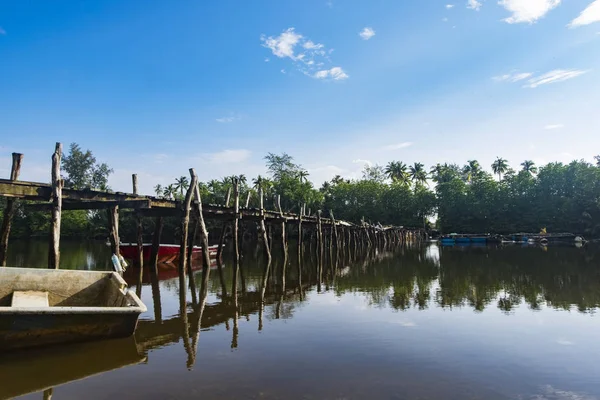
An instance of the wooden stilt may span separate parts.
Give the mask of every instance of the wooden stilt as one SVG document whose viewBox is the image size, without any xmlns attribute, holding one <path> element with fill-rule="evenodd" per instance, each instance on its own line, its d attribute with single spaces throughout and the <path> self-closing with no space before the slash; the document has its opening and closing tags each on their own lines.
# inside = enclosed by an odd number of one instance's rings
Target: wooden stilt
<svg viewBox="0 0 600 400">
<path fill-rule="evenodd" d="M 281 277 L 282 293 L 285 293 L 286 287 L 286 270 L 288 254 L 288 250 L 286 234 L 286 224 L 281 206 L 280 195 L 277 195 L 277 206 L 280 216 L 282 220 L 281 225 L 281 229 L 282 249 L 284 258 L 282 268 Z"/>
<path fill-rule="evenodd" d="M 137 235 L 137 263 L 139 267 L 138 283 L 136 289 L 136 295 L 141 296 L 142 289 L 143 273 L 144 264 L 143 259 L 143 232 L 142 217 L 140 213 L 136 211 Z M 138 196 L 138 185 L 137 174 L 132 174 L 132 180 L 133 194 Z"/>
<path fill-rule="evenodd" d="M 210 260 L 208 236 L 208 232 L 206 228 L 202 211 L 202 205 L 201 196 L 198 184 L 193 185 L 195 198 L 194 205 L 200 228 L 201 241 L 203 261 L 203 279 L 201 287 L 200 303 L 201 310 L 203 311 L 208 290 L 208 285 L 210 270 Z M 192 167 L 189 171 L 193 181 L 198 182 L 197 176 L 194 169 Z"/>
<path fill-rule="evenodd" d="M 4 210 L 3 219 L 0 236 L 0 266 L 6 266 L 7 257 L 8 243 L 14 211 L 15 200 L 13 199 L 7 198 L 6 202 L 6 206 Z M 11 181 L 17 181 L 19 176 L 23 155 L 18 153 L 12 153 L 12 164 L 10 178 Z"/>
<path fill-rule="evenodd" d="M 224 221 L 219 239 L 217 251 L 217 265 L 223 296 L 227 298 L 227 288 L 225 282 L 222 263 L 222 254 L 228 227 L 229 223 Z M 231 186 L 228 190 L 226 198 L 225 207 L 229 207 L 231 192 Z"/>
<path fill-rule="evenodd" d="M 159 249 L 164 222 L 163 217 L 157 217 L 155 220 L 155 229 L 153 237 L 151 252 L 150 261 L 150 267 L 152 271 L 156 274 L 158 273 L 157 269 L 158 261 L 158 257 Z"/>
<path fill-rule="evenodd" d="M 233 223 L 233 257 L 234 269 L 232 287 L 232 292 L 234 297 L 234 301 L 237 302 L 237 284 L 239 269 L 240 252 L 239 251 L 239 236 L 238 238 L 239 230 L 239 178 L 233 178 L 232 182 L 233 186 L 234 200 L 234 209 L 235 215 Z"/>
<path fill-rule="evenodd" d="M 190 215 L 191 209 L 191 203 L 194 196 L 194 189 L 197 185 L 197 177 L 192 175 L 190 184 L 183 204 L 182 205 L 182 211 L 181 230 L 179 260 L 179 275 L 185 277 L 188 267 L 188 254 L 187 249 L 188 243 Z M 185 286 L 179 289 L 185 291 L 187 291 Z"/>
<path fill-rule="evenodd" d="M 62 154 L 62 147 L 61 143 L 56 143 L 55 151 L 52 157 L 52 207 L 51 230 L 49 246 L 48 263 L 48 269 L 58 269 L 60 265 L 60 232 L 61 224 L 62 202 L 62 192 L 63 182 L 60 175 L 60 170 Z"/>
<path fill-rule="evenodd" d="M 109 234 L 110 236 L 111 250 L 114 255 L 120 256 L 120 249 L 119 226 L 119 206 L 117 205 L 112 207 L 108 210 Z"/>
<path fill-rule="evenodd" d="M 272 258 L 270 249 L 270 245 L 268 236 L 265 221 L 264 198 L 263 188 L 259 185 L 259 191 L 260 213 L 260 228 L 262 235 L 265 251 L 267 258 L 268 265 L 270 265 Z"/>
<path fill-rule="evenodd" d="M 317 226 L 318 232 L 317 230 L 318 242 L 319 262 L 318 283 L 320 287 L 322 279 L 323 268 L 324 258 L 324 247 L 322 229 L 321 210 L 317 210 Z"/>
</svg>

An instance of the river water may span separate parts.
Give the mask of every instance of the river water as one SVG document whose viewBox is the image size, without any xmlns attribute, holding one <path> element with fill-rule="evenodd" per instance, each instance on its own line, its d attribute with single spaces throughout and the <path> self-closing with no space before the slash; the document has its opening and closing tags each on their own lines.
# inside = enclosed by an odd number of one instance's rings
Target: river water
<svg viewBox="0 0 600 400">
<path fill-rule="evenodd" d="M 140 297 L 149 310 L 142 315 L 134 338 L 58 347 L 0 355 L 0 399 L 18 396 L 28 399 L 116 399 L 498 399 L 600 399 L 600 323 L 597 312 L 600 302 L 600 248 L 592 246 L 577 247 L 442 247 L 433 245 L 403 248 L 354 261 L 325 262 L 321 284 L 315 260 L 306 255 L 300 274 L 294 247 L 286 270 L 286 286 L 283 292 L 280 276 L 282 262 L 274 262 L 262 309 L 260 305 L 260 288 L 264 264 L 251 250 L 245 251 L 243 284 L 235 307 L 231 296 L 224 296 L 218 272 L 212 270 L 207 304 L 198 330 L 197 298 L 188 287 L 182 293 L 174 266 L 162 265 L 157 279 L 145 273 Z M 110 270 L 110 254 L 105 244 L 97 242 L 63 242 L 61 258 L 62 268 Z M 47 258 L 47 242 L 11 242 L 9 260 L 11 266 L 45 267 Z M 231 295 L 231 263 L 225 259 L 224 278 L 227 293 Z M 137 272 L 131 268 L 125 278 L 136 288 Z M 183 313 L 179 303 L 184 292 L 187 306 Z M 196 282 L 200 283 L 202 271 L 195 271 Z"/>
</svg>

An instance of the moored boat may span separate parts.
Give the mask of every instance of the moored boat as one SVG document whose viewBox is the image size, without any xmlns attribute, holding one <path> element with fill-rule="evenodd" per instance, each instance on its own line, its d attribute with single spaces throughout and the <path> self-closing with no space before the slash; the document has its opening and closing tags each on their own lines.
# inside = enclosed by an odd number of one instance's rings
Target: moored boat
<svg viewBox="0 0 600 400">
<path fill-rule="evenodd" d="M 173 244 L 160 244 L 158 251 L 158 263 L 172 263 L 178 261 L 179 258 L 180 246 Z M 138 248 L 136 243 L 120 243 L 120 252 L 123 257 L 130 260 L 136 261 L 138 256 L 137 255 Z M 143 258 L 145 262 L 150 260 L 152 245 L 151 243 L 143 243 Z M 192 253 L 192 259 L 199 259 L 202 255 L 202 248 L 199 246 L 194 246 Z M 211 259 L 216 258 L 217 255 L 218 245 L 209 246 L 209 254 Z"/>
<path fill-rule="evenodd" d="M 117 273 L 111 272 L 56 270 L 23 268 L 0 268 L 0 351 L 62 343 L 87 341 L 106 338 L 128 337 L 134 333 L 139 315 L 146 311 L 146 307 L 134 293 L 127 290 L 127 284 Z"/>
</svg>

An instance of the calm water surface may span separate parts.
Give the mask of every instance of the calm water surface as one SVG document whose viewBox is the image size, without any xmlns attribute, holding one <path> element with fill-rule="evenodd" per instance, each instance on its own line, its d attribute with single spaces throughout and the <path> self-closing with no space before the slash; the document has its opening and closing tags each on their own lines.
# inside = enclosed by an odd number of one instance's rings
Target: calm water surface
<svg viewBox="0 0 600 400">
<path fill-rule="evenodd" d="M 281 284 L 281 262 L 274 262 L 262 310 L 259 290 L 264 264 L 249 250 L 243 264 L 245 292 L 240 291 L 237 309 L 229 295 L 224 297 L 218 271 L 212 270 L 208 300 L 198 329 L 197 295 L 180 288 L 175 266 L 161 266 L 157 280 L 145 273 L 141 296 L 149 311 L 142 316 L 134 338 L 77 345 L 0 355 L 0 399 L 18 396 L 28 399 L 84 399 L 135 398 L 144 399 L 467 399 L 600 399 L 600 321 L 596 312 L 600 304 L 600 249 L 596 247 L 440 247 L 434 245 L 400 249 L 356 262 L 339 261 L 337 267 L 326 261 L 320 286 L 315 261 L 305 256 L 299 280 L 297 257 L 293 254 L 286 268 L 285 293 Z M 97 242 L 63 242 L 61 260 L 64 269 L 110 269 L 110 255 L 105 245 Z M 13 242 L 8 265 L 45 267 L 47 257 L 47 242 Z M 227 293 L 231 295 L 231 265 L 227 261 L 224 272 Z M 131 268 L 126 277 L 135 291 L 137 272 Z M 196 282 L 201 282 L 201 271 L 195 272 Z M 183 294 L 186 306 L 183 313 L 180 306 Z"/>
</svg>

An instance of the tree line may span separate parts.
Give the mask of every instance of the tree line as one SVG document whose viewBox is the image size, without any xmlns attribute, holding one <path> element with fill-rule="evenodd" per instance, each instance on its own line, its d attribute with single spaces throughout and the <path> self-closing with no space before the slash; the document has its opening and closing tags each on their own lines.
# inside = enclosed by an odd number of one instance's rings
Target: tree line
<svg viewBox="0 0 600 400">
<path fill-rule="evenodd" d="M 408 165 L 400 161 L 392 161 L 385 165 L 366 165 L 360 179 L 345 179 L 339 175 L 317 187 L 308 179 L 310 173 L 287 154 L 268 153 L 265 157 L 267 175 L 249 179 L 244 175 L 231 176 L 199 183 L 203 202 L 211 204 L 224 204 L 234 178 L 239 180 L 241 206 L 259 207 L 258 188 L 264 191 L 266 208 L 275 210 L 275 197 L 280 196 L 282 209 L 289 212 L 298 212 L 303 204 L 314 215 L 317 210 L 323 210 L 326 217 L 331 210 L 336 218 L 358 223 L 363 221 L 401 226 L 435 228 L 445 233 L 492 233 L 537 232 L 544 228 L 549 232 L 571 232 L 595 237 L 600 236 L 600 156 L 595 156 L 595 165 L 579 159 L 568 164 L 553 162 L 538 167 L 532 160 L 523 160 L 518 171 L 510 168 L 508 161 L 499 157 L 491 165 L 491 173 L 485 170 L 477 160 L 470 160 L 462 166 L 447 163 L 435 165 L 428 169 L 420 162 Z M 74 142 L 62 159 L 62 172 L 66 188 L 110 190 L 108 182 L 112 169 L 104 163 L 98 163 L 90 150 L 84 151 Z M 102 236 L 106 234 L 107 219 L 104 211 L 64 211 L 62 229 L 66 236 Z M 47 234 L 49 230 L 49 213 L 28 211 L 21 202 L 13 226 L 13 237 L 27 237 Z M 158 197 L 177 200 L 183 198 L 189 186 L 189 179 L 183 175 L 167 185 L 156 185 L 153 192 Z M 165 224 L 166 237 L 176 236 L 179 222 L 174 219 Z M 125 235 L 129 234 L 129 224 L 125 222 L 121 226 Z M 122 217 L 127 221 L 130 213 L 122 213 Z"/>
</svg>

